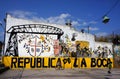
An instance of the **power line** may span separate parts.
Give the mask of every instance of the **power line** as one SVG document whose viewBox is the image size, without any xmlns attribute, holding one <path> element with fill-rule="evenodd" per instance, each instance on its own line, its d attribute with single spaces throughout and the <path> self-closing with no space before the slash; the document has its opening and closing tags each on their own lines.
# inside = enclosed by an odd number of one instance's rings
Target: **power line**
<svg viewBox="0 0 120 79">
<path fill-rule="evenodd" d="M 96 21 L 102 20 L 100 19 L 103 18 L 106 16 L 116 7 L 120 0 L 117 0 L 111 8 L 101 17 L 95 20 Z"/>
<path fill-rule="evenodd" d="M 116 7 L 120 0 L 117 0 L 111 8 L 106 12 L 104 16 L 107 15 Z"/>
<path fill-rule="evenodd" d="M 109 20 L 109 17 L 106 16 L 117 6 L 120 0 L 117 0 L 109 10 L 101 17 L 95 20 L 96 21 L 102 20 L 101 19 L 102 17 L 105 21 L 105 19 L 108 21 L 106 22 L 103 21 L 103 23 L 105 23 L 109 22 L 110 18 Z M 89 28 L 91 27 L 89 26 L 93 24 L 89 24 L 88 27 L 88 34 L 90 30 Z M 105 18 L 107 17 L 107 19 Z"/>
</svg>

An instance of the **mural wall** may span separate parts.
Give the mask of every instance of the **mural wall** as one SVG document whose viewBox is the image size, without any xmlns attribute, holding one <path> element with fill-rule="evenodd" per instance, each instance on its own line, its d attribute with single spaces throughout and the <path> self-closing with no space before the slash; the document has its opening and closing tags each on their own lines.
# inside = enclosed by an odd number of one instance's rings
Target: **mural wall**
<svg viewBox="0 0 120 79">
<path fill-rule="evenodd" d="M 115 45 L 114 48 L 114 53 L 115 53 L 114 57 L 114 61 L 115 67 L 120 68 L 120 45 Z"/>
<path fill-rule="evenodd" d="M 96 45 L 94 52 L 94 56 L 99 57 L 105 58 L 109 58 L 113 57 L 113 44 L 112 43 L 102 42 L 95 42 L 95 47 Z"/>
<path fill-rule="evenodd" d="M 54 46 L 54 41 L 56 41 L 57 37 L 56 35 L 50 35 L 36 34 L 22 34 L 18 33 L 17 37 L 18 35 L 18 46 L 19 50 L 18 48 L 19 52 L 19 56 L 54 56 L 54 49 L 55 51 Z"/>
<path fill-rule="evenodd" d="M 120 45 L 116 45 L 114 48 L 114 53 L 115 51 L 116 56 L 120 56 Z"/>
<path fill-rule="evenodd" d="M 95 42 L 95 40 L 94 35 L 86 33 L 84 33 L 77 31 L 73 28 L 65 25 L 60 25 L 45 23 L 30 21 L 28 20 L 15 18 L 9 15 L 7 15 L 6 22 L 6 29 L 5 46 L 5 51 L 8 49 L 6 49 L 9 43 L 10 35 L 11 34 L 6 32 L 10 29 L 8 28 L 10 28 L 17 25 L 34 24 L 39 24 L 48 25 L 62 29 L 62 30 L 64 33 L 60 38 L 59 40 L 57 35 L 46 34 L 42 34 L 22 33 L 17 33 L 18 47 L 18 56 L 50 56 L 54 56 L 71 57 L 96 57 L 109 58 L 113 57 L 112 54 L 113 56 L 112 48 L 112 44 L 103 43 L 99 43 Z M 54 33 L 54 30 L 53 31 Z"/>
</svg>

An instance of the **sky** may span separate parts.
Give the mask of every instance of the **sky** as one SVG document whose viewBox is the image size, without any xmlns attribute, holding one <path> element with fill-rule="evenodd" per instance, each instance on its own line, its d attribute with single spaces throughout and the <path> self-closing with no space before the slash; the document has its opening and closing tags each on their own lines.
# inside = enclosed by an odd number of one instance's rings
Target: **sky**
<svg viewBox="0 0 120 79">
<path fill-rule="evenodd" d="M 72 24 L 72 27 L 79 31 L 82 29 L 85 29 L 86 33 L 88 25 L 90 29 L 90 33 L 99 36 L 103 36 L 111 34 L 114 32 L 120 34 L 120 0 L 0 0 L 0 24 L 3 24 L 1 25 L 0 26 L 0 41 L 3 41 L 4 39 L 4 32 L 5 24 L 4 20 L 6 17 L 6 13 L 8 13 L 17 18 L 21 18 L 24 19 L 37 21 L 51 23 L 64 25 L 65 24 L 67 20 L 71 20 Z M 105 24 L 102 22 L 104 14 L 110 18 L 110 20 L 109 22 Z"/>
</svg>

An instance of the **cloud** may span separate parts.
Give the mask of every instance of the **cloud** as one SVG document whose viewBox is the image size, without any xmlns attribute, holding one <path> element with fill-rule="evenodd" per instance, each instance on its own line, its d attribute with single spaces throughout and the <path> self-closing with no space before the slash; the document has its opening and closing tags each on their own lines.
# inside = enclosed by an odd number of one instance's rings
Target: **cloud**
<svg viewBox="0 0 120 79">
<path fill-rule="evenodd" d="M 95 21 L 91 21 L 89 22 L 83 21 L 82 20 L 80 25 L 83 26 L 88 26 L 98 23 Z"/>
<path fill-rule="evenodd" d="M 34 12 L 23 11 L 19 10 L 14 10 L 16 11 L 10 11 L 10 13 L 14 16 L 18 18 L 27 19 L 40 22 L 45 22 L 46 23 L 47 22 L 57 24 L 63 24 L 64 25 L 68 19 L 70 19 L 72 16 L 71 15 L 67 13 L 63 13 L 57 16 L 51 16 L 47 18 L 40 17 L 34 16 L 38 14 Z M 78 21 L 77 20 L 73 20 L 72 23 L 73 26 L 77 26 L 80 25 Z"/>
<path fill-rule="evenodd" d="M 28 19 L 34 21 L 47 23 L 48 21 L 48 20 L 41 17 L 39 18 L 34 16 L 30 19 Z"/>
<path fill-rule="evenodd" d="M 23 11 L 19 10 L 14 10 L 16 11 L 10 11 L 9 13 L 18 18 L 28 19 L 32 16 L 36 15 L 36 13 L 34 12 Z"/>
<path fill-rule="evenodd" d="M 89 27 L 89 30 L 94 31 L 96 31 L 100 29 L 96 27 L 95 27 Z M 88 30 L 88 28 L 85 28 L 85 30 Z"/>
<path fill-rule="evenodd" d="M 98 22 L 94 21 L 90 21 L 89 24 L 96 24 Z"/>
<path fill-rule="evenodd" d="M 67 13 L 68 14 L 62 14 L 58 17 L 62 19 L 72 16 L 71 15 Z"/>
<path fill-rule="evenodd" d="M 80 23 L 77 21 L 72 21 L 72 25 L 75 26 L 80 26 Z"/>
<path fill-rule="evenodd" d="M 86 26 L 90 23 L 84 22 L 80 25 L 85 26 Z"/>
<path fill-rule="evenodd" d="M 65 13 L 61 14 L 58 16 L 53 16 L 46 19 L 48 21 L 46 22 L 52 23 L 61 24 L 65 24 L 67 19 L 72 15 L 68 14 L 63 14 Z"/>
<path fill-rule="evenodd" d="M 109 34 L 105 32 L 104 32 L 100 32 L 94 35 L 99 36 L 105 36 Z"/>
<path fill-rule="evenodd" d="M 14 11 L 10 11 L 10 13 L 14 16 L 19 18 L 31 20 L 39 22 L 49 23 L 58 24 L 65 25 L 66 21 L 70 19 L 72 23 L 72 26 L 77 29 L 80 30 L 82 27 L 87 26 L 92 24 L 96 24 L 98 22 L 94 21 L 91 21 L 87 22 L 81 19 L 77 18 L 75 18 L 68 13 L 63 13 L 57 16 L 51 16 L 47 18 L 40 17 L 36 16 L 38 14 L 34 12 L 25 11 L 17 10 Z M 94 31 L 98 30 L 98 28 L 92 27 L 90 27 L 91 32 L 92 31 Z"/>
</svg>

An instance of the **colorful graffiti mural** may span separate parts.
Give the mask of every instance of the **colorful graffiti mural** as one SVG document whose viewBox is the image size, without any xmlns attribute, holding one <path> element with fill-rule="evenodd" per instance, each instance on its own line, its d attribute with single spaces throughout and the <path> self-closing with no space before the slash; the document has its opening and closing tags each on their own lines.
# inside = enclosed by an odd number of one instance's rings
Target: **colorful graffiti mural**
<svg viewBox="0 0 120 79">
<path fill-rule="evenodd" d="M 27 57 L 31 56 L 38 57 L 36 56 L 47 57 L 53 56 L 72 57 L 90 57 L 95 58 L 93 57 L 109 58 L 113 57 L 112 46 L 112 44 L 102 43 L 97 43 L 95 40 L 95 39 L 94 35 L 90 34 L 91 33 L 80 32 L 74 29 L 74 28 L 67 25 L 61 25 L 45 23 L 36 22 L 23 19 L 19 19 L 11 16 L 11 15 L 8 14 L 6 19 L 7 21 L 6 26 L 5 44 L 3 56 L 29 56 Z M 99 46 L 100 44 L 100 48 Z"/>
<path fill-rule="evenodd" d="M 18 48 L 19 56 L 44 56 L 42 57 L 50 56 L 54 57 L 54 56 L 71 57 L 94 57 L 109 58 L 114 57 L 111 55 L 113 55 L 112 51 L 107 47 L 100 47 L 99 45 L 98 49 L 94 50 L 93 51 L 90 47 L 90 43 L 87 41 L 75 40 L 77 39 L 73 40 L 72 41 L 73 35 L 71 38 L 70 35 L 66 34 L 63 35 L 58 41 L 57 36 L 57 35 L 41 34 L 31 34 L 23 33 L 25 34 L 19 33 L 17 34 L 18 44 Z M 75 38 L 78 36 L 74 34 L 74 38 Z"/>
<path fill-rule="evenodd" d="M 53 36 L 49 35 L 35 34 L 18 34 L 18 42 L 19 52 L 19 56 L 47 56 L 54 55 L 54 46 L 53 48 L 54 44 L 54 41 L 56 41 L 55 38 L 56 40 L 56 36 L 52 35 Z"/>
<path fill-rule="evenodd" d="M 116 45 L 114 48 L 114 51 L 117 56 L 120 56 L 120 46 Z"/>
</svg>

